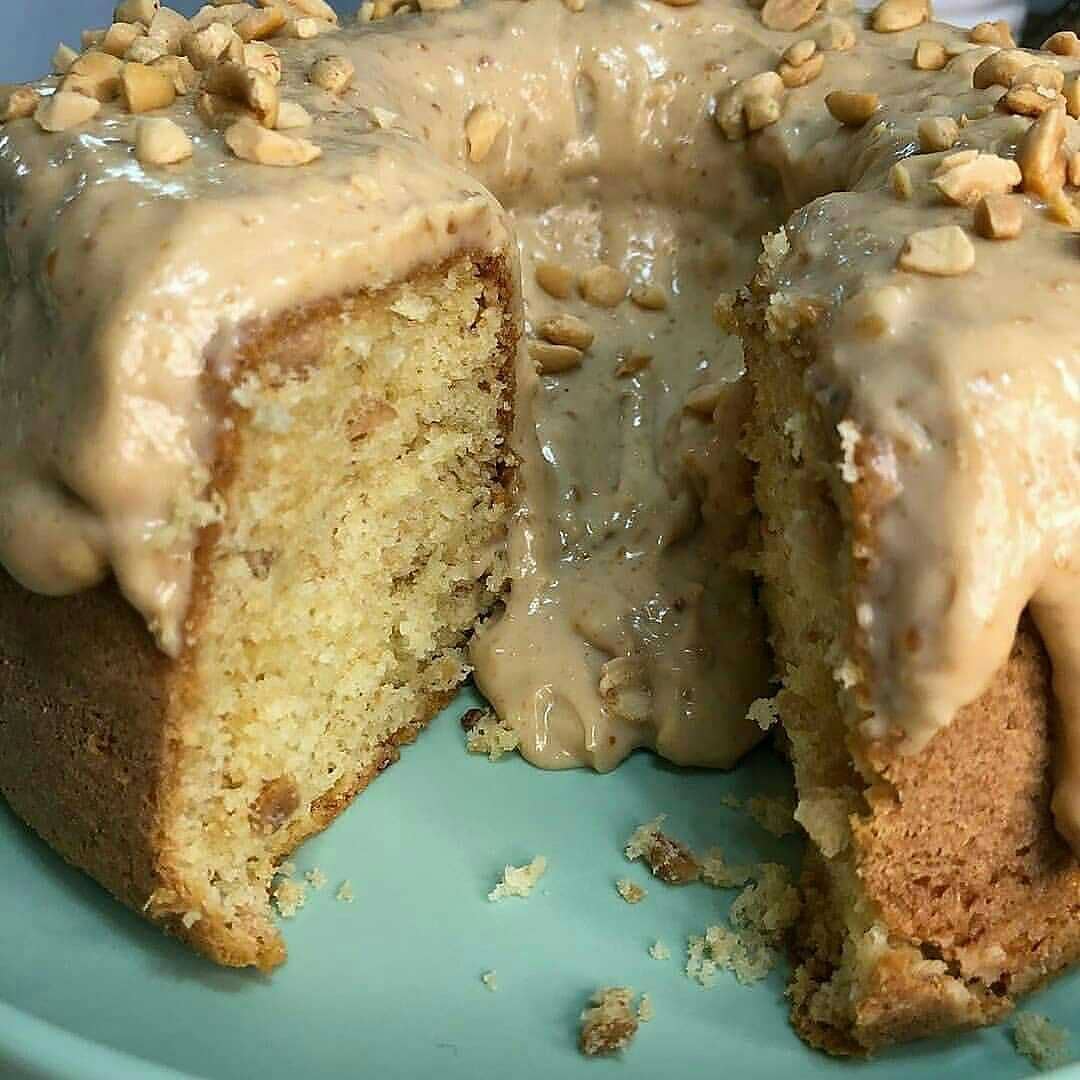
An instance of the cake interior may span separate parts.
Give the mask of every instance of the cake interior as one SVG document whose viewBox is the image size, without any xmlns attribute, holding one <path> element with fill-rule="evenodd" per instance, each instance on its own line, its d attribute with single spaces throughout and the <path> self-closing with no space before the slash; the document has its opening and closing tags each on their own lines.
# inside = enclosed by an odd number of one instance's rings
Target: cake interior
<svg viewBox="0 0 1080 1080">
<path fill-rule="evenodd" d="M 203 556 L 192 616 L 195 626 L 176 697 L 175 782 L 161 811 L 168 863 L 150 908 L 193 921 L 249 922 L 255 939 L 269 933 L 267 891 L 274 865 L 306 835 L 326 824 L 347 801 L 448 699 L 465 675 L 465 636 L 502 587 L 494 553 L 503 526 L 510 370 L 505 292 L 497 265 L 466 258 L 374 295 L 361 295 L 283 320 L 258 337 L 246 351 L 231 393 L 226 475 L 215 477 L 222 517 Z M 279 960 L 274 949 L 260 963 Z"/>
</svg>

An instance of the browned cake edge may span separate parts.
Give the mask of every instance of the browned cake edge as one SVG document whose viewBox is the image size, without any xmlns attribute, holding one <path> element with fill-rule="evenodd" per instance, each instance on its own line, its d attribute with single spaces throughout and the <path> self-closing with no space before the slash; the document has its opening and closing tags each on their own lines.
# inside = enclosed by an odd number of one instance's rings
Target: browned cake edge
<svg viewBox="0 0 1080 1080">
<path fill-rule="evenodd" d="M 0 791 L 16 814 L 66 860 L 91 875 L 115 897 L 219 964 L 270 970 L 285 960 L 286 948 L 279 931 L 267 918 L 243 926 L 203 917 L 189 926 L 182 918 L 187 905 L 160 903 L 156 897 L 185 893 L 164 842 L 163 806 L 168 800 L 190 674 L 185 655 L 171 661 L 157 647 L 144 622 L 111 581 L 75 596 L 56 598 L 30 593 L 0 570 Z M 283 861 L 305 838 L 326 828 L 378 774 L 386 769 L 454 695 L 429 694 L 420 719 L 397 730 L 384 743 L 376 764 L 353 776 L 345 776 L 275 836 L 276 857 Z M 303 353 L 306 332 L 319 322 L 337 317 L 349 296 L 288 312 L 253 335 L 238 364 L 235 378 L 268 362 L 280 364 Z M 508 395 L 512 401 L 516 338 L 511 271 L 504 258 L 465 252 L 445 264 L 470 257 L 507 310 L 499 340 Z M 212 525 L 202 530 L 196 553 L 191 605 L 185 627 L 192 640 L 198 637 L 202 609 L 209 589 L 206 569 L 219 529 Z M 231 433 L 223 424 L 213 471 L 213 488 L 229 496 Z M 227 387 L 214 385 L 222 415 L 243 423 L 238 407 L 227 401 Z M 498 477 L 508 503 L 514 471 L 509 466 Z M 509 437 L 513 410 L 504 412 L 504 437 Z"/>
</svg>

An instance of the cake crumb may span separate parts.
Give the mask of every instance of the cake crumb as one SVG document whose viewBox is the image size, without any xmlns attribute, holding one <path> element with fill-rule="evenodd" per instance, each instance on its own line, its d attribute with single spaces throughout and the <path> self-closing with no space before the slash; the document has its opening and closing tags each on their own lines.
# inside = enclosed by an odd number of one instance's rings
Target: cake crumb
<svg viewBox="0 0 1080 1080">
<path fill-rule="evenodd" d="M 635 992 L 631 987 L 605 987 L 592 995 L 589 1006 L 582 1012 L 579 1045 L 581 1052 L 587 1056 L 608 1055 L 621 1051 L 633 1040 L 638 1028 L 638 1018 L 633 1007 Z"/>
<path fill-rule="evenodd" d="M 306 880 L 314 890 L 318 890 L 326 886 L 328 879 L 320 867 L 314 867 L 305 872 L 304 876 Z"/>
<path fill-rule="evenodd" d="M 701 866 L 690 850 L 680 842 L 666 835 L 660 828 L 667 815 L 661 814 L 648 823 L 638 826 L 627 841 L 624 850 L 627 859 L 634 861 L 642 857 L 653 874 L 665 883 L 680 885 L 698 880 L 701 875 Z"/>
<path fill-rule="evenodd" d="M 755 722 L 762 731 L 767 731 L 779 721 L 779 711 L 775 699 L 762 697 L 754 700 L 749 707 L 746 715 L 747 719 Z"/>
<path fill-rule="evenodd" d="M 754 821 L 774 836 L 781 837 L 798 832 L 798 826 L 794 818 L 795 804 L 790 798 L 783 796 L 758 795 L 750 798 L 746 804 L 747 811 Z"/>
<path fill-rule="evenodd" d="M 621 878 L 616 881 L 616 890 L 622 898 L 627 904 L 637 904 L 646 897 L 647 891 L 640 886 L 626 878 Z"/>
<path fill-rule="evenodd" d="M 663 961 L 671 958 L 671 952 L 667 945 L 661 940 L 657 939 L 648 949 L 648 953 L 654 960 Z"/>
<path fill-rule="evenodd" d="M 518 732 L 504 725 L 492 709 L 471 709 L 461 716 L 461 724 L 466 734 L 466 748 L 469 753 L 478 754 L 486 754 L 491 762 L 498 761 L 503 755 L 515 751 L 520 742 L 520 736 Z"/>
<path fill-rule="evenodd" d="M 1046 1016 L 1031 1012 L 1017 1012 L 1013 1026 L 1013 1037 L 1016 1050 L 1031 1061 L 1039 1070 L 1050 1070 L 1063 1066 L 1068 1060 L 1067 1046 L 1069 1037 L 1068 1030 L 1052 1023 Z"/>
<path fill-rule="evenodd" d="M 284 918 L 293 918 L 306 903 L 307 895 L 306 885 L 285 878 L 274 886 L 272 895 L 280 915 Z"/>
<path fill-rule="evenodd" d="M 505 866 L 502 878 L 488 895 L 489 901 L 496 902 L 508 897 L 527 898 L 547 869 L 547 858 L 538 854 L 528 865 L 517 867 L 508 864 Z"/>
<path fill-rule="evenodd" d="M 637 1017 L 640 1023 L 646 1023 L 651 1021 L 655 1016 L 655 1010 L 650 994 L 644 993 L 641 996 L 637 1013 Z"/>
<path fill-rule="evenodd" d="M 355 896 L 352 884 L 347 878 L 340 885 L 335 895 L 335 899 L 340 902 L 347 903 L 351 903 L 355 901 Z"/>
<path fill-rule="evenodd" d="M 497 974 L 495 970 L 485 971 L 481 976 L 481 980 L 484 985 L 489 991 L 494 992 L 498 991 Z"/>
<path fill-rule="evenodd" d="M 717 888 L 728 889 L 744 885 L 752 876 L 752 867 L 738 864 L 734 865 L 728 864 L 721 848 L 712 848 L 701 858 L 702 879 L 705 883 Z"/>
</svg>

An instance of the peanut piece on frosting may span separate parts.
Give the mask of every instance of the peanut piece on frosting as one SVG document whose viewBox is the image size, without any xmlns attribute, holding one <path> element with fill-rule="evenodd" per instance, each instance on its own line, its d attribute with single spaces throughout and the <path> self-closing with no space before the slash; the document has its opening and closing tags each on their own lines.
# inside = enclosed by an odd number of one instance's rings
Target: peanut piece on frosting
<svg viewBox="0 0 1080 1080">
<path fill-rule="evenodd" d="M 654 284 L 641 284 L 632 286 L 630 295 L 633 303 L 640 308 L 651 311 L 665 310 L 668 304 L 668 298 L 664 289 Z"/>
<path fill-rule="evenodd" d="M 560 345 L 568 345 L 583 351 L 587 350 L 594 341 L 594 330 L 583 320 L 570 314 L 563 314 L 543 320 L 538 327 L 539 336 L 549 343 Z"/>
<path fill-rule="evenodd" d="M 951 117 L 940 116 L 936 117 L 925 117 L 919 121 L 917 130 L 920 148 L 925 153 L 938 152 L 951 149 L 959 137 L 959 127 L 956 121 Z"/>
<path fill-rule="evenodd" d="M 572 346 L 556 344 L 542 341 L 530 341 L 528 347 L 530 357 L 542 374 L 556 374 L 568 371 L 580 366 L 583 358 L 582 351 Z"/>
<path fill-rule="evenodd" d="M 1080 118 L 1080 76 L 1069 81 L 1063 89 L 1063 93 L 1066 109 L 1069 115 L 1075 119 Z"/>
<path fill-rule="evenodd" d="M 856 36 L 854 28 L 847 21 L 837 18 L 829 18 L 824 21 L 815 35 L 815 39 L 820 49 L 824 51 L 847 51 L 853 48 L 856 42 Z"/>
<path fill-rule="evenodd" d="M 338 15 L 332 6 L 324 0 L 288 0 L 288 4 L 283 4 L 283 0 L 257 0 L 260 7 L 264 8 L 278 6 L 290 6 L 305 15 L 334 24 L 338 23 Z"/>
<path fill-rule="evenodd" d="M 68 70 L 73 62 L 78 58 L 79 53 L 69 46 L 61 41 L 52 55 L 51 62 L 53 71 L 57 74 L 65 74 Z"/>
<path fill-rule="evenodd" d="M 286 36 L 299 40 L 308 40 L 313 39 L 319 35 L 322 25 L 319 20 L 309 17 L 303 17 L 288 20 L 285 27 Z"/>
<path fill-rule="evenodd" d="M 614 308 L 624 300 L 627 294 L 629 282 L 627 276 L 616 268 L 603 263 L 589 269 L 581 275 L 579 286 L 582 297 L 589 303 L 595 306 L 607 308 Z"/>
<path fill-rule="evenodd" d="M 39 127 L 46 132 L 61 132 L 77 126 L 93 118 L 100 110 L 101 102 L 95 97 L 71 91 L 59 90 L 48 98 L 42 100 L 34 114 L 34 118 Z"/>
<path fill-rule="evenodd" d="M 871 29 L 881 33 L 891 33 L 911 29 L 929 20 L 929 0 L 883 0 L 871 13 L 870 21 Z"/>
<path fill-rule="evenodd" d="M 558 299 L 568 299 L 572 294 L 575 282 L 575 276 L 572 270 L 560 264 L 548 262 L 542 262 L 537 264 L 535 271 L 535 277 L 538 285 L 549 295 Z"/>
<path fill-rule="evenodd" d="M 181 52 L 182 43 L 187 34 L 191 32 L 191 26 L 187 18 L 180 13 L 169 7 L 161 7 L 149 25 L 148 36 L 162 44 L 168 54 L 177 55 Z"/>
<path fill-rule="evenodd" d="M 1019 196 L 1003 194 L 991 194 L 983 197 L 975 206 L 973 222 L 975 231 L 982 237 L 988 239 L 1014 239 L 1021 232 L 1023 216 L 1023 201 Z"/>
<path fill-rule="evenodd" d="M 777 69 L 786 88 L 793 89 L 806 85 L 815 80 L 822 72 L 825 60 L 824 53 L 817 52 L 806 61 L 796 66 L 783 61 Z M 776 101 L 777 119 L 779 115 L 779 103 Z"/>
<path fill-rule="evenodd" d="M 913 197 L 914 189 L 909 169 L 902 163 L 895 163 L 890 170 L 889 177 L 890 188 L 895 196 L 902 201 L 908 201 Z"/>
<path fill-rule="evenodd" d="M 79 93 L 95 98 L 100 101 L 110 101 L 119 96 L 123 61 L 106 53 L 94 50 L 85 53 L 73 62 L 59 88 L 64 91 Z"/>
<path fill-rule="evenodd" d="M 1016 48 L 1016 43 L 1007 22 L 1003 20 L 981 22 L 972 27 L 969 33 L 969 40 L 977 44 L 994 45 L 1005 48 Z"/>
<path fill-rule="evenodd" d="M 1072 228 L 1080 227 L 1080 210 L 1064 190 L 1059 188 L 1047 197 L 1047 213 L 1051 220 Z"/>
<path fill-rule="evenodd" d="M 170 55 L 162 42 L 147 35 L 144 35 L 136 38 L 124 54 L 124 58 L 129 61 L 151 65 L 158 60 Z"/>
<path fill-rule="evenodd" d="M 193 142 L 180 126 L 170 119 L 163 117 L 144 117 L 137 120 L 135 134 L 135 156 L 142 164 L 159 166 L 175 164 L 192 156 L 193 152 Z"/>
<path fill-rule="evenodd" d="M 901 269 L 936 276 L 953 276 L 965 273 L 973 268 L 975 261 L 974 247 L 966 234 L 959 226 L 951 225 L 918 231 L 907 237 L 898 260 Z"/>
<path fill-rule="evenodd" d="M 1059 93 L 1063 88 L 1065 80 L 1064 72 L 1054 63 L 1036 63 L 1023 70 L 1013 85 L 1027 85 L 1053 93 Z"/>
<path fill-rule="evenodd" d="M 948 62 L 948 56 L 944 46 L 939 42 L 927 39 L 923 39 L 918 42 L 915 48 L 913 56 L 913 67 L 918 70 L 942 70 Z"/>
<path fill-rule="evenodd" d="M 0 90 L 0 123 L 6 123 L 13 120 L 30 117 L 34 115 L 38 107 L 40 99 L 36 90 L 29 86 L 20 85 L 7 87 Z"/>
<path fill-rule="evenodd" d="M 278 117 L 276 125 L 276 130 L 292 130 L 310 126 L 312 122 L 311 115 L 298 103 L 283 101 L 279 103 Z"/>
<path fill-rule="evenodd" d="M 832 116 L 846 126 L 859 127 L 866 123 L 879 107 L 879 95 L 875 92 L 864 92 L 837 90 L 826 95 L 825 104 Z"/>
<path fill-rule="evenodd" d="M 252 10 L 250 5 L 246 3 L 229 3 L 220 5 L 206 4 L 189 20 L 190 32 L 198 32 L 215 23 L 224 23 L 233 28 L 242 19 L 248 16 Z"/>
<path fill-rule="evenodd" d="M 476 164 L 485 160 L 499 135 L 506 125 L 506 118 L 494 106 L 485 103 L 472 108 L 465 121 L 465 132 L 469 160 Z"/>
<path fill-rule="evenodd" d="M 1066 161 L 1063 147 L 1066 135 L 1066 110 L 1058 104 L 1046 111 L 1031 125 L 1018 148 L 1017 161 L 1022 176 L 1023 190 L 1046 199 L 1063 187 L 1066 175 Z"/>
<path fill-rule="evenodd" d="M 225 134 L 225 141 L 234 154 L 241 159 L 258 164 L 280 167 L 295 167 L 305 165 L 319 158 L 322 152 L 319 147 L 307 140 L 267 129 L 249 119 L 241 119 L 228 128 Z"/>
<path fill-rule="evenodd" d="M 108 28 L 88 28 L 81 32 L 80 38 L 82 50 L 85 51 L 92 49 L 100 49 L 101 44 L 104 40 Z"/>
<path fill-rule="evenodd" d="M 254 41 L 244 45 L 243 54 L 243 64 L 260 72 L 275 86 L 280 83 L 282 72 L 282 63 L 280 55 L 274 47 L 264 42 Z"/>
<path fill-rule="evenodd" d="M 1037 117 L 1060 100 L 1056 93 L 1041 90 L 1034 86 L 1025 84 L 1014 86 L 1006 92 L 998 102 L 998 108 L 1011 114 L 1029 117 Z"/>
<path fill-rule="evenodd" d="M 166 74 L 151 67 L 137 63 L 129 62 L 124 67 L 121 78 L 122 96 L 125 105 L 131 113 L 137 114 L 167 107 L 173 103 L 176 97 L 176 92 L 172 79 Z"/>
<path fill-rule="evenodd" d="M 148 26 L 160 8 L 160 0 L 121 0 L 114 10 L 114 22 L 137 22 Z"/>
<path fill-rule="evenodd" d="M 272 128 L 276 125 L 279 106 L 279 96 L 277 88 L 270 80 L 256 70 L 237 63 L 226 62 L 214 65 L 204 75 L 203 88 L 209 94 L 222 96 L 244 106 L 263 127 Z"/>
<path fill-rule="evenodd" d="M 985 89 L 998 84 L 1006 88 L 1011 87 L 1025 69 L 1037 63 L 1036 57 L 1017 49 L 1002 49 L 985 58 L 973 71 L 972 80 L 975 89 Z"/>
<path fill-rule="evenodd" d="M 614 373 L 616 378 L 623 378 L 630 377 L 642 371 L 649 366 L 652 360 L 652 354 L 638 348 L 634 348 L 627 354 L 618 357 Z"/>
<path fill-rule="evenodd" d="M 203 29 L 187 35 L 184 39 L 182 47 L 184 54 L 198 71 L 202 71 L 222 60 L 240 63 L 243 59 L 243 43 L 232 27 L 216 21 Z"/>
<path fill-rule="evenodd" d="M 817 51 L 817 42 L 812 38 L 805 38 L 797 41 L 786 48 L 782 55 L 783 61 L 793 66 L 799 66 L 806 63 Z"/>
<path fill-rule="evenodd" d="M 780 102 L 785 91 L 782 77 L 776 72 L 769 71 L 759 73 L 732 85 L 717 101 L 715 119 L 725 136 L 731 140 L 736 140 L 775 121 L 780 116 Z M 763 103 L 770 99 L 775 102 L 775 108 L 767 109 Z"/>
<path fill-rule="evenodd" d="M 1080 57 L 1080 39 L 1074 31 L 1060 31 L 1053 34 L 1042 44 L 1041 49 L 1063 56 L 1074 57 Z"/>
<path fill-rule="evenodd" d="M 950 204 L 963 206 L 973 206 L 987 194 L 1006 194 L 1019 185 L 1022 179 L 1020 169 L 1016 162 L 993 154 L 979 153 L 972 159 L 964 161 L 959 164 L 940 168 L 930 181 Z"/>
<path fill-rule="evenodd" d="M 761 21 L 769 29 L 788 32 L 797 30 L 809 23 L 815 16 L 821 4 L 821 0 L 765 0 L 761 13 Z"/>
<path fill-rule="evenodd" d="M 331 54 L 320 58 L 312 67 L 309 73 L 309 79 L 312 84 L 329 93 L 339 95 L 348 90 L 354 80 L 355 68 L 351 60 L 343 56 Z"/>
<path fill-rule="evenodd" d="M 149 66 L 165 75 L 172 81 L 174 89 L 177 95 L 185 95 L 194 91 L 198 84 L 199 77 L 193 66 L 186 57 L 169 55 L 158 58 Z"/>
<path fill-rule="evenodd" d="M 147 29 L 143 24 L 117 22 L 111 25 L 106 32 L 99 47 L 103 51 L 115 57 L 123 58 L 137 39 L 147 34 Z"/>
<path fill-rule="evenodd" d="M 285 25 L 287 21 L 284 9 L 274 7 L 254 11 L 235 24 L 235 30 L 244 43 L 265 39 L 281 30 Z"/>
</svg>

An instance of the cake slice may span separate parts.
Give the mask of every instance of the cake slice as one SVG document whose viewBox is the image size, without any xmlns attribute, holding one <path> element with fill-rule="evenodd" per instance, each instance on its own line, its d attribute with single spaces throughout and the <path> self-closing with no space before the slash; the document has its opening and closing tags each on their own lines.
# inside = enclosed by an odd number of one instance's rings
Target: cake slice
<svg viewBox="0 0 1080 1080">
<path fill-rule="evenodd" d="M 225 379 L 217 383 L 221 433 L 200 504 L 184 512 L 200 515 L 190 606 L 177 655 L 167 656 L 113 580 L 68 598 L 41 596 L 0 575 L 0 789 L 10 804 L 49 844 L 125 901 L 222 964 L 272 967 L 284 960 L 285 946 L 270 916 L 269 887 L 275 867 L 303 838 L 327 825 L 449 699 L 465 676 L 465 637 L 500 589 L 501 571 L 491 560 L 506 514 L 514 325 L 506 260 L 465 253 L 392 286 L 298 307 L 258 327 L 244 339 Z"/>
<path fill-rule="evenodd" d="M 795 966 L 789 990 L 794 1026 L 809 1043 L 835 1053 L 868 1053 L 895 1042 L 1002 1019 L 1018 997 L 1080 958 L 1080 869 L 1051 812 L 1054 783 L 1069 778 L 1065 760 L 1052 761 L 1062 719 L 1043 635 L 1051 624 L 1027 598 L 1053 595 L 1042 546 L 1061 542 L 1054 510 L 1077 495 L 1068 447 L 1075 434 L 1075 404 L 1055 389 L 1055 368 L 1076 337 L 1067 307 L 1039 306 L 1039 337 L 1016 338 L 1031 303 L 1056 277 L 1076 278 L 1055 245 L 1054 222 L 1030 211 L 1020 240 L 977 247 L 978 275 L 931 276 L 898 268 L 897 257 L 910 233 L 956 211 L 905 207 L 881 190 L 823 198 L 800 212 L 767 245 L 757 276 L 734 305 L 756 399 L 745 445 L 756 466 L 756 498 L 764 519 L 760 573 L 783 687 L 775 698 L 797 778 L 799 819 L 810 839 L 803 875 L 804 909 L 794 940 Z M 1024 290 L 1008 291 L 1008 259 L 1025 265 Z M 834 247 L 829 263 L 807 259 L 826 233 Z M 956 711 L 940 706 L 952 694 L 962 698 Z M 1009 503 L 994 495 L 1012 483 Z"/>
</svg>

